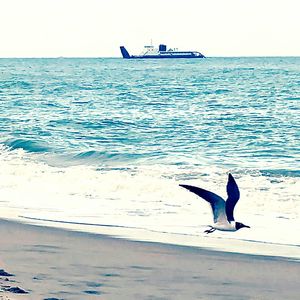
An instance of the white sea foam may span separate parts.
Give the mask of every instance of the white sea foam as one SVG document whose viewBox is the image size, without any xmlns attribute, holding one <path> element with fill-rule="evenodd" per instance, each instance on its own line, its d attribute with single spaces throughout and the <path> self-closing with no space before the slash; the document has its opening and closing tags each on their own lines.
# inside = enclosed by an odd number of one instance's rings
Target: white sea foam
<svg viewBox="0 0 300 300">
<path fill-rule="evenodd" d="M 235 214 L 236 220 L 251 226 L 251 229 L 243 229 L 234 233 L 214 233 L 208 236 L 203 233 L 206 226 L 212 222 L 210 207 L 207 202 L 179 187 L 180 182 L 199 186 L 213 191 L 226 199 L 226 183 L 228 170 L 220 168 L 194 167 L 167 165 L 138 165 L 125 168 L 109 168 L 97 169 L 91 166 L 82 165 L 63 167 L 55 167 L 41 162 L 39 154 L 29 154 L 20 149 L 12 150 L 2 147 L 0 151 L 0 203 L 1 217 L 70 228 L 78 230 L 107 233 L 132 238 L 199 246 L 220 248 L 225 250 L 288 256 L 300 258 L 300 201 L 299 197 L 300 177 L 280 177 L 264 176 L 254 171 L 233 173 L 241 190 L 241 199 L 237 205 Z M 57 221 L 61 223 L 29 219 L 23 217 Z"/>
</svg>

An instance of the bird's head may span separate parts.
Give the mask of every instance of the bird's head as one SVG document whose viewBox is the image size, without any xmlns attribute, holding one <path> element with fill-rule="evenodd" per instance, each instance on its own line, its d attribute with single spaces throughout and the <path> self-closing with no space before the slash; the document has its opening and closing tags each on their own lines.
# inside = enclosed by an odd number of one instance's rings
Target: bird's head
<svg viewBox="0 0 300 300">
<path fill-rule="evenodd" d="M 238 230 L 245 227 L 246 228 L 250 228 L 250 226 L 244 225 L 244 224 L 239 222 L 235 222 L 236 231 L 237 230 Z"/>
</svg>

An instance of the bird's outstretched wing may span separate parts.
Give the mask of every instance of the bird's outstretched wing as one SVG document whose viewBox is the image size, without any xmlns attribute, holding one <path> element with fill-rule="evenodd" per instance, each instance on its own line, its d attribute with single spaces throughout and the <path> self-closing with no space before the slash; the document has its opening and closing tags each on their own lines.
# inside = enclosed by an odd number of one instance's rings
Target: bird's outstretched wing
<svg viewBox="0 0 300 300">
<path fill-rule="evenodd" d="M 229 173 L 228 177 L 227 190 L 228 198 L 226 202 L 226 212 L 227 218 L 229 222 L 234 221 L 234 217 L 233 212 L 234 212 L 234 208 L 240 197 L 240 194 L 239 189 L 232 175 Z"/>
<path fill-rule="evenodd" d="M 225 201 L 219 196 L 218 195 L 204 189 L 197 187 L 188 185 L 180 184 L 180 186 L 185 188 L 199 196 L 205 200 L 210 203 L 212 210 L 214 218 L 214 223 L 220 222 L 222 220 L 226 220 L 225 209 Z"/>
</svg>

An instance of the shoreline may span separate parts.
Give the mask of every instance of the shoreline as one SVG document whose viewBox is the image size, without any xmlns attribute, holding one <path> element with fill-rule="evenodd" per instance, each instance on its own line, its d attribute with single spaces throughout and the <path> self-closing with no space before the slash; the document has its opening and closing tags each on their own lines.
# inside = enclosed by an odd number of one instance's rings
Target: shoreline
<svg viewBox="0 0 300 300">
<path fill-rule="evenodd" d="M 0 292 L 0 299 L 84 299 L 202 299 L 253 299 L 259 297 L 263 299 L 295 299 L 300 292 L 299 279 L 300 266 L 299 262 L 287 258 L 233 253 L 188 246 L 174 245 L 160 243 L 135 241 L 100 234 L 72 231 L 65 229 L 39 226 L 0 219 L 0 268 L 15 275 L 8 278 L 5 284 L 23 289 L 29 293 L 22 295 L 6 292 Z M 2 275 L 1 279 L 6 280 Z"/>
<path fill-rule="evenodd" d="M 145 228 L 137 227 L 131 227 L 107 224 L 87 223 L 55 220 L 39 218 L 35 218 L 19 215 L 18 217 L 6 218 L 8 220 L 12 220 L 20 223 L 44 227 L 58 228 L 64 230 L 68 230 L 82 232 L 89 234 L 103 235 L 138 242 L 146 242 L 180 246 L 193 247 L 215 251 L 260 256 L 276 257 L 281 258 L 286 258 L 291 260 L 300 261 L 300 252 L 299 245 L 295 244 L 288 244 L 256 240 L 244 239 L 236 238 L 237 233 L 233 236 L 223 232 L 218 234 L 209 235 L 202 232 L 196 235 L 194 234 L 191 235 L 173 232 L 162 232 Z"/>
</svg>

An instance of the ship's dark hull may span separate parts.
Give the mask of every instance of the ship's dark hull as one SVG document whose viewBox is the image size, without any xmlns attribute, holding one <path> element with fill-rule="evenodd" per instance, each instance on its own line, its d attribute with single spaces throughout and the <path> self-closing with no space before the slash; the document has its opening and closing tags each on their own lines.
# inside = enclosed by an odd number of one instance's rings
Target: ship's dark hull
<svg viewBox="0 0 300 300">
<path fill-rule="evenodd" d="M 176 59 L 180 58 L 189 59 L 205 58 L 205 56 L 200 56 L 182 55 L 163 55 L 165 56 L 159 55 L 149 55 L 145 56 L 131 56 L 126 59 Z"/>
</svg>

